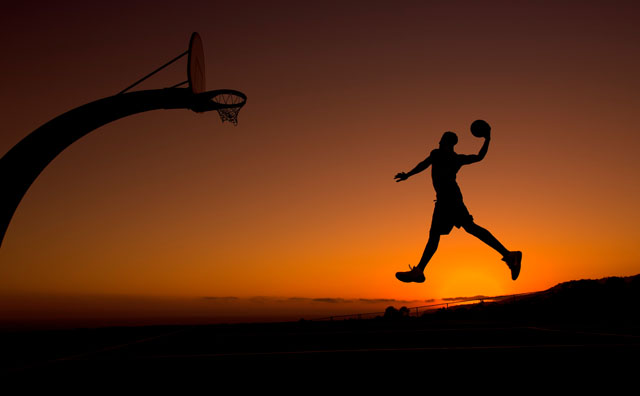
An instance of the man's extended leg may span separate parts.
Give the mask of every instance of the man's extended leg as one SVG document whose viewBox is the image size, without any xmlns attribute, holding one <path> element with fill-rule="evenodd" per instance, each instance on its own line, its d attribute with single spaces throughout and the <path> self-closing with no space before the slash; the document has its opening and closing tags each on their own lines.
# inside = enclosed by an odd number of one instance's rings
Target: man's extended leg
<svg viewBox="0 0 640 396">
<path fill-rule="evenodd" d="M 489 231 L 473 222 L 462 227 L 470 234 L 475 236 L 482 241 L 491 247 L 504 256 L 508 255 L 509 250 L 504 247 Z"/>
<path fill-rule="evenodd" d="M 519 275 L 521 268 L 522 253 L 519 251 L 510 251 L 503 246 L 489 231 L 473 222 L 465 225 L 462 227 L 470 234 L 475 236 L 504 256 L 502 260 L 506 262 L 511 271 L 512 279 L 516 280 Z"/>
<path fill-rule="evenodd" d="M 411 268 L 411 271 L 399 272 L 396 273 L 396 278 L 403 282 L 414 282 L 421 283 L 425 281 L 424 273 L 423 273 L 426 266 L 437 249 L 439 243 L 440 235 L 436 232 L 430 230 L 429 238 L 419 264 L 415 267 Z"/>
</svg>

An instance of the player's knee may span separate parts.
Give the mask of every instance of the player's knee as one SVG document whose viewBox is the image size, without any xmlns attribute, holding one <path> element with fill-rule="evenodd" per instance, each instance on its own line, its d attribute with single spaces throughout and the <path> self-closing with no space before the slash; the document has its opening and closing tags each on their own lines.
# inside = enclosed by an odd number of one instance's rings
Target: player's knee
<svg viewBox="0 0 640 396">
<path fill-rule="evenodd" d="M 469 222 L 462 225 L 462 226 L 465 231 L 469 233 L 473 233 L 479 230 L 479 226 L 472 221 Z"/>
</svg>

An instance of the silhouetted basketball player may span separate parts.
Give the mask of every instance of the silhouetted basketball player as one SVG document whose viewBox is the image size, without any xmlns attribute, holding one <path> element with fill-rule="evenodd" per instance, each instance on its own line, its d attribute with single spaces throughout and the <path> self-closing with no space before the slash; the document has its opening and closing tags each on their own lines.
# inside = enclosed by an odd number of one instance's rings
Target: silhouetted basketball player
<svg viewBox="0 0 640 396">
<path fill-rule="evenodd" d="M 426 266 L 438 247 L 440 236 L 449 234 L 454 225 L 458 228 L 463 227 L 465 231 L 475 236 L 500 253 L 511 271 L 512 279 L 516 280 L 520 272 L 522 256 L 521 251 L 509 251 L 487 230 L 475 224 L 464 203 L 461 191 L 456 181 L 456 175 L 462 166 L 481 161 L 487 153 L 490 140 L 490 133 L 485 138 L 485 142 L 477 155 L 461 155 L 454 152 L 454 147 L 459 140 L 455 133 L 449 131 L 444 133 L 439 143 L 439 148 L 433 150 L 427 158 L 410 171 L 398 173 L 395 178 L 398 183 L 432 166 L 432 179 L 437 198 L 433 215 L 429 238 L 419 264 L 409 271 L 396 273 L 396 277 L 402 282 L 416 282 L 420 283 L 425 281 L 424 270 Z"/>
</svg>

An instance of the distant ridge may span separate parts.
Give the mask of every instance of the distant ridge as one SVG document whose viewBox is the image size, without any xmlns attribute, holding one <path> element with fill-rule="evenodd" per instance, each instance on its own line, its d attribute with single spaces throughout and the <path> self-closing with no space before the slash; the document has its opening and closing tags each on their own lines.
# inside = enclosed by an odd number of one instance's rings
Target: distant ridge
<svg viewBox="0 0 640 396">
<path fill-rule="evenodd" d="M 637 287 L 637 282 L 640 282 L 640 274 L 632 276 L 624 277 L 608 277 L 592 280 L 594 279 L 588 279 L 574 280 L 561 283 L 547 290 L 548 291 L 556 289 L 572 289 L 588 287 L 600 287 L 596 285 L 604 286 L 608 288 L 612 286 L 617 287 L 623 284 L 627 285 L 631 285 L 635 283 Z"/>
<path fill-rule="evenodd" d="M 595 280 L 589 279 L 575 280 L 561 283 L 544 291 L 511 297 L 505 296 L 498 301 L 487 303 L 482 302 L 477 304 L 454 307 L 436 312 L 435 316 L 447 316 L 459 318 L 481 318 L 493 320 L 525 320 L 582 321 L 611 321 L 640 323 L 640 275 L 625 277 L 609 277 Z"/>
</svg>

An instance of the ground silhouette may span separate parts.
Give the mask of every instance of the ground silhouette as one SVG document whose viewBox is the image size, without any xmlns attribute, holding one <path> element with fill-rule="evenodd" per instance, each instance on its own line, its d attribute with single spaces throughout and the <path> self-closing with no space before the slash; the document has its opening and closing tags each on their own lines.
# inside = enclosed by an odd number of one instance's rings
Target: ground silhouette
<svg viewBox="0 0 640 396">
<path fill-rule="evenodd" d="M 420 368 L 432 375 L 496 380 L 494 374 L 530 381 L 532 376 L 571 383 L 589 378 L 626 380 L 636 377 L 627 375 L 640 350 L 640 319 L 639 310 L 640 280 L 639 276 L 566 282 L 542 292 L 503 298 L 502 302 L 477 304 L 438 310 L 418 316 L 410 315 L 411 309 L 389 307 L 384 315 L 371 319 L 326 320 L 319 321 L 305 320 L 282 323 L 253 323 L 226 325 L 117 327 L 47 331 L 0 331 L 0 376 L 22 381 L 38 378 L 51 378 L 72 383 L 79 378 L 91 378 L 102 382 L 124 377 L 153 382 L 160 378 L 205 378 L 209 381 L 223 382 L 235 375 L 265 375 L 268 380 L 272 371 L 323 382 L 330 373 L 354 381 L 355 368 L 366 373 L 360 380 L 372 381 L 371 373 L 389 374 L 394 371 L 404 375 L 411 362 L 420 361 Z"/>
<path fill-rule="evenodd" d="M 561 283 L 544 291 L 511 297 L 507 296 L 494 302 L 481 302 L 476 304 L 457 306 L 425 312 L 422 317 L 429 318 L 435 316 L 439 318 L 487 320 L 568 323 L 640 323 L 640 275 L 626 277 L 611 277 L 594 280 L 589 279 L 577 280 Z"/>
</svg>

